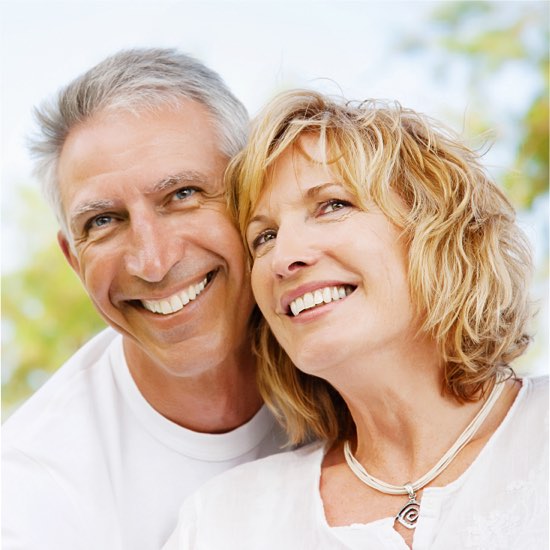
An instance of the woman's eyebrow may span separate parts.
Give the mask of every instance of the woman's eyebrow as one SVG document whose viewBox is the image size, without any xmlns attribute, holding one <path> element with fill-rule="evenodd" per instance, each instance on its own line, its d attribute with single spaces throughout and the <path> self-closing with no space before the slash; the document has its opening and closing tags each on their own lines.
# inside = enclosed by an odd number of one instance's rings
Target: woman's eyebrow
<svg viewBox="0 0 550 550">
<path fill-rule="evenodd" d="M 265 223 L 267 222 L 269 218 L 267 216 L 263 215 L 257 215 L 253 217 L 252 217 L 247 224 L 247 229 L 251 224 L 260 222 Z"/>
<path fill-rule="evenodd" d="M 306 191 L 305 196 L 307 198 L 314 198 L 320 194 L 324 189 L 332 187 L 342 187 L 341 183 L 333 182 L 327 182 L 322 184 L 317 185 L 310 188 Z"/>
<path fill-rule="evenodd" d="M 335 182 L 328 182 L 317 185 L 311 187 L 305 191 L 304 196 L 308 199 L 313 199 L 316 197 L 324 190 L 331 187 L 342 187 L 342 184 Z M 247 227 L 256 222 L 261 222 L 266 223 L 269 219 L 267 216 L 260 214 L 252 217 L 248 222 Z"/>
</svg>

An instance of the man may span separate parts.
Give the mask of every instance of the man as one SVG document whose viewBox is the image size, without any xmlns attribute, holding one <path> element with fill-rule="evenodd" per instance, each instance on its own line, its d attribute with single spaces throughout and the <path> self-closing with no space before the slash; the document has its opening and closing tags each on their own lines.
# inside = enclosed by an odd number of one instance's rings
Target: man
<svg viewBox="0 0 550 550">
<path fill-rule="evenodd" d="M 3 549 L 56 550 L 149 550 L 161 547 L 175 525 L 178 508 L 184 498 L 206 480 L 227 468 L 280 450 L 284 439 L 262 402 L 255 384 L 255 366 L 246 331 L 253 304 L 243 250 L 238 233 L 226 212 L 222 177 L 228 160 L 246 143 L 247 113 L 217 75 L 193 59 L 174 51 L 152 49 L 124 51 L 102 62 L 61 90 L 55 102 L 37 111 L 41 132 L 32 146 L 47 194 L 61 224 L 58 240 L 65 257 L 80 278 L 96 308 L 111 327 L 83 347 L 29 401 L 6 422 L 3 431 Z"/>
</svg>

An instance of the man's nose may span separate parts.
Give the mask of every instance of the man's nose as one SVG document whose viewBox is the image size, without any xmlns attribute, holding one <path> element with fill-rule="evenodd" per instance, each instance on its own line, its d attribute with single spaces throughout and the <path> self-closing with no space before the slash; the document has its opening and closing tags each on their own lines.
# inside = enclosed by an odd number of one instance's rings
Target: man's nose
<svg viewBox="0 0 550 550">
<path fill-rule="evenodd" d="M 128 239 L 125 260 L 126 269 L 129 274 L 149 282 L 160 282 L 170 270 L 181 258 L 181 242 L 172 235 L 169 227 L 159 218 L 153 214 L 146 214 L 136 220 L 132 220 L 131 229 Z"/>
<path fill-rule="evenodd" d="M 287 278 L 297 273 L 303 269 L 316 263 L 320 255 L 320 251 L 319 247 L 315 245 L 315 239 L 312 230 L 305 227 L 280 226 L 276 238 L 272 259 L 272 269 L 275 276 L 280 279 Z"/>
</svg>

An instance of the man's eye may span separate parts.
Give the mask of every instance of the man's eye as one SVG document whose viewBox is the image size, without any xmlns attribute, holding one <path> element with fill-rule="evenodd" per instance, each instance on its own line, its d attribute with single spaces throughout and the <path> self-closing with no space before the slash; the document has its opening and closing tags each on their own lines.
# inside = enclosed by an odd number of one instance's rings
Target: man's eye
<svg viewBox="0 0 550 550">
<path fill-rule="evenodd" d="M 86 229 L 91 230 L 103 227 L 111 223 L 113 219 L 112 216 L 106 215 L 100 215 L 91 219 L 86 225 Z"/>
<path fill-rule="evenodd" d="M 260 233 L 252 242 L 251 248 L 253 252 L 255 250 L 259 247 L 276 238 L 276 231 L 272 230 L 267 230 Z"/>
<path fill-rule="evenodd" d="M 180 189 L 174 193 L 174 198 L 178 200 L 183 200 L 188 198 L 197 192 L 197 189 L 192 187 L 187 187 Z"/>
</svg>

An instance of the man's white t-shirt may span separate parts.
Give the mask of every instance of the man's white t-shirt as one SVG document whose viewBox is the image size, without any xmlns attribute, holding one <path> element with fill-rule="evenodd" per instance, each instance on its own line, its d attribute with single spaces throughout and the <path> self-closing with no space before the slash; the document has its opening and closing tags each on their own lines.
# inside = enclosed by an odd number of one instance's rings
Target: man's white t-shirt
<svg viewBox="0 0 550 550">
<path fill-rule="evenodd" d="M 241 463 L 281 451 L 286 439 L 265 406 L 248 423 L 229 433 L 219 434 L 197 433 L 178 426 L 157 413 L 144 399 L 131 377 L 123 352 L 122 337 L 110 328 L 99 334 L 81 349 L 26 403 L 7 420 L 2 429 L 2 549 L 7 550 L 153 550 L 161 547 L 175 526 L 179 507 L 183 499 L 210 478 Z"/>
<path fill-rule="evenodd" d="M 411 550 L 543 550 L 548 548 L 548 377 L 523 379 L 523 385 L 506 417 L 468 469 L 453 482 L 443 487 L 429 487 L 424 490 L 420 502 L 420 512 Z M 410 550 L 403 538 L 394 528 L 394 517 L 388 517 L 368 523 L 332 528 L 326 520 L 319 488 L 324 447 L 320 442 L 295 451 L 277 455 L 238 467 L 207 483 L 186 501 L 182 508 L 178 527 L 162 550 Z"/>
</svg>

